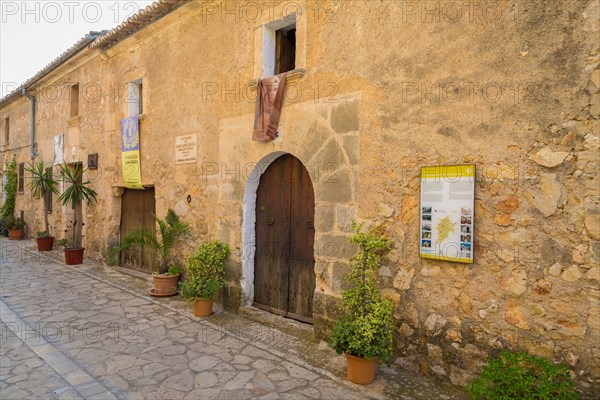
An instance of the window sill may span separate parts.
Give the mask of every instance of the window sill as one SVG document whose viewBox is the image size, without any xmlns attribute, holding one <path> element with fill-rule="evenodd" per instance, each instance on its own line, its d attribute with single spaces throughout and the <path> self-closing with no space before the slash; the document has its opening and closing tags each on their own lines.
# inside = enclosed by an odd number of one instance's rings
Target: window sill
<svg viewBox="0 0 600 400">
<path fill-rule="evenodd" d="M 295 82 L 300 80 L 305 76 L 306 70 L 303 68 L 298 68 L 287 72 L 286 81 L 286 83 L 291 82 Z M 263 79 L 268 79 L 266 78 L 260 78 L 262 79 L 257 78 L 249 82 L 248 85 L 249 88 L 256 88 L 258 84 L 259 81 Z"/>
<path fill-rule="evenodd" d="M 79 125 L 81 121 L 81 116 L 79 115 L 77 116 L 71 117 L 67 120 L 67 124 L 69 127 L 77 125 Z"/>
</svg>

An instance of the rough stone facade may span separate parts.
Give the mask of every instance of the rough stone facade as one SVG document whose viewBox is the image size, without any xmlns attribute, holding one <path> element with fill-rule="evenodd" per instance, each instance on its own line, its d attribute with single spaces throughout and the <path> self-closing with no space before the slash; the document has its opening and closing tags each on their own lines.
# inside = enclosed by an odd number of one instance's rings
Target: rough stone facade
<svg viewBox="0 0 600 400">
<path fill-rule="evenodd" d="M 347 262 L 353 251 L 347 240 L 352 219 L 382 225 L 395 243 L 380 272 L 384 295 L 396 303 L 398 365 L 463 385 L 470 381 L 489 357 L 503 348 L 521 349 L 569 364 L 582 389 L 592 391 L 600 386 L 600 186 L 598 182 L 600 138 L 599 2 L 595 1 L 496 2 L 485 7 L 448 1 L 432 2 L 307 1 L 250 3 L 190 2 L 108 48 L 87 48 L 29 88 L 38 100 L 36 127 L 37 159 L 52 162 L 54 134 L 65 134 L 65 161 L 87 161 L 87 154 L 98 152 L 100 169 L 87 172 L 100 196 L 98 204 L 84 207 L 86 255 L 100 259 L 118 238 L 121 205 L 120 122 L 127 114 L 126 83 L 141 78 L 144 86 L 141 125 L 142 177 L 145 185 L 154 185 L 159 217 L 171 206 L 193 224 L 194 238 L 179 249 L 183 257 L 202 241 L 215 237 L 231 243 L 236 252 L 228 268 L 224 301 L 233 310 L 252 302 L 253 246 L 252 200 L 260 174 L 278 154 L 291 153 L 304 163 L 314 183 L 316 206 L 314 325 L 317 338 L 326 337 L 335 319 Z M 475 264 L 467 265 L 420 259 L 418 253 L 419 166 L 476 163 Z M 290 77 L 281 121 L 282 137 L 270 143 L 251 142 L 256 79 L 262 77 L 263 25 L 297 12 L 296 71 Z M 1 103 L 1 122 L 10 117 L 10 144 L 3 143 L 0 155 L 3 165 L 14 155 L 19 163 L 29 161 L 29 101 L 19 97 Z M 198 134 L 198 162 L 175 166 L 175 136 L 188 133 Z M 24 210 L 31 234 L 42 227 L 41 203 L 26 192 L 17 197 L 17 210 Z M 78 118 L 69 118 L 68 91 L 63 90 L 69 82 L 79 82 L 82 99 Z M 68 226 L 68 216 L 56 204 L 50 220 L 56 233 Z"/>
</svg>

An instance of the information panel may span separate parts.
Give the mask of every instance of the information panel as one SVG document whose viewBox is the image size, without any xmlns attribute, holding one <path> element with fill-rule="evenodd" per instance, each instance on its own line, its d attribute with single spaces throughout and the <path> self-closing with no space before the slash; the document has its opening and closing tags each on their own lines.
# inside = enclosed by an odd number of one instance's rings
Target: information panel
<svg viewBox="0 0 600 400">
<path fill-rule="evenodd" d="M 473 257 L 475 165 L 457 165 L 453 166 L 434 166 L 421 168 L 420 230 L 420 257 L 466 263 L 473 263 Z"/>
</svg>

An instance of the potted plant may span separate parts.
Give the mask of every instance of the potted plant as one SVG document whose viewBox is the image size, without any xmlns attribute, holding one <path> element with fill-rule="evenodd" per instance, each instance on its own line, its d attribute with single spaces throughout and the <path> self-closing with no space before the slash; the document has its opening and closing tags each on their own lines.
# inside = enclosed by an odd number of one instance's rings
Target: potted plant
<svg viewBox="0 0 600 400">
<path fill-rule="evenodd" d="M 350 269 L 347 279 L 354 287 L 342 292 L 342 308 L 343 316 L 337 321 L 330 340 L 330 345 L 338 354 L 345 353 L 347 358 L 348 378 L 351 382 L 359 384 L 370 384 L 374 381 L 377 360 L 384 363 L 389 363 L 393 347 L 393 319 L 392 306 L 390 302 L 382 299 L 377 288 L 378 283 L 377 274 L 380 267 L 380 253 L 391 248 L 391 241 L 373 229 L 366 232 L 361 231 L 362 225 L 353 223 L 354 235 L 350 238 L 350 242 L 358 246 L 358 250 L 352 258 L 349 265 Z"/>
<path fill-rule="evenodd" d="M 63 205 L 69 204 L 74 212 L 73 229 L 73 235 L 71 240 L 63 239 L 58 243 L 64 247 L 65 261 L 66 265 L 78 265 L 83 263 L 84 248 L 82 246 L 82 213 L 81 204 L 84 199 L 89 204 L 97 201 L 97 193 L 90 187 L 91 181 L 83 181 L 83 175 L 86 171 L 81 164 L 77 164 L 72 168 L 65 164 L 60 165 L 62 173 L 62 180 L 66 183 L 67 187 L 57 200 Z"/>
<path fill-rule="evenodd" d="M 46 194 L 49 193 L 53 193 L 58 194 L 57 184 L 54 180 L 51 172 L 46 170 L 47 168 L 43 161 L 35 164 L 32 161 L 26 169 L 27 172 L 31 173 L 31 180 L 28 184 L 34 197 L 41 197 L 43 202 L 44 223 L 45 230 L 43 231 L 37 232 L 37 243 L 38 251 L 49 251 L 53 249 L 54 238 L 49 233 L 48 210 L 47 211 Z"/>
<path fill-rule="evenodd" d="M 39 231 L 36 233 L 36 237 L 37 247 L 38 251 L 50 251 L 53 249 L 54 245 L 54 237 L 50 236 L 48 232 L 46 231 Z"/>
<path fill-rule="evenodd" d="M 121 243 L 110 250 L 109 255 L 113 260 L 118 256 L 120 252 L 135 246 L 154 250 L 158 256 L 159 263 L 157 272 L 153 274 L 153 283 L 154 287 L 150 290 L 149 294 L 155 297 L 164 297 L 176 295 L 180 272 L 179 268 L 173 263 L 171 253 L 173 248 L 181 237 L 189 235 L 190 229 L 190 225 L 180 220 L 174 210 L 169 209 L 164 220 L 154 217 L 159 228 L 158 234 L 146 229 L 139 229 L 131 232 L 121 239 Z"/>
<path fill-rule="evenodd" d="M 224 262 L 230 253 L 230 249 L 229 245 L 217 240 L 200 245 L 194 254 L 187 259 L 185 281 L 180 284 L 180 288 L 182 297 L 194 303 L 193 312 L 195 316 L 202 317 L 212 315 L 213 299 L 216 292 L 222 288 L 224 281 L 223 276 Z"/>
<path fill-rule="evenodd" d="M 4 221 L 5 226 L 8 231 L 8 236 L 10 240 L 22 240 L 24 236 L 24 228 L 26 224 L 23 219 L 19 218 L 9 218 Z"/>
</svg>

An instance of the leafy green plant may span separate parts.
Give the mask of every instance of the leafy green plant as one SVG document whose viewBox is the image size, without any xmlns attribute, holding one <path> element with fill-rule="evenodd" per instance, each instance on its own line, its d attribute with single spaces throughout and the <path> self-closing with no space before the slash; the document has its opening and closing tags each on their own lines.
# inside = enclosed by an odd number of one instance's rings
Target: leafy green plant
<svg viewBox="0 0 600 400">
<path fill-rule="evenodd" d="M 479 377 L 466 387 L 471 399 L 489 400 L 500 399 L 506 400 L 511 399 L 538 399 L 542 400 L 559 399 L 578 399 L 579 395 L 574 388 L 574 383 L 567 367 L 561 364 L 553 364 L 544 358 L 531 355 L 524 352 L 512 353 L 504 350 L 499 358 L 490 358 Z"/>
<path fill-rule="evenodd" d="M 13 160 L 8 166 L 6 174 L 7 179 L 6 184 L 4 188 L 5 194 L 5 200 L 2 207 L 2 211 L 0 215 L 5 224 L 10 218 L 14 218 L 14 213 L 17 189 L 18 181 L 18 177 L 16 160 Z"/>
<path fill-rule="evenodd" d="M 225 259 L 230 255 L 230 246 L 227 244 L 217 240 L 200 245 L 194 254 L 189 257 L 186 264 L 186 280 L 180 284 L 181 297 L 191 301 L 198 299 L 212 299 L 218 290 L 222 289 L 223 283 L 223 272 Z"/>
<path fill-rule="evenodd" d="M 40 239 L 50 237 L 48 231 L 39 231 L 36 233 L 36 237 Z"/>
<path fill-rule="evenodd" d="M 73 236 L 70 244 L 72 249 L 80 249 L 82 246 L 82 215 L 81 204 L 84 199 L 88 203 L 97 202 L 97 193 L 90 187 L 91 181 L 83 181 L 83 176 L 86 171 L 81 164 L 75 164 L 73 168 L 65 164 L 60 165 L 62 173 L 62 179 L 68 186 L 58 199 L 58 202 L 64 205 L 70 204 L 74 211 L 73 232 Z"/>
<path fill-rule="evenodd" d="M 3 225 L 4 223 L 5 228 L 11 231 L 17 230 L 24 229 L 25 225 L 26 225 L 23 219 L 19 218 L 10 217 L 3 220 Z"/>
<path fill-rule="evenodd" d="M 164 220 L 154 217 L 159 228 L 158 235 L 147 229 L 142 229 L 134 230 L 121 239 L 121 243 L 109 250 L 109 258 L 113 261 L 118 257 L 120 252 L 135 247 L 141 247 L 154 250 L 158 256 L 159 260 L 158 274 L 166 274 L 173 265 L 171 254 L 173 248 L 180 239 L 190 234 L 190 225 L 180 220 L 179 216 L 170 208 Z"/>
<path fill-rule="evenodd" d="M 34 197 L 41 197 L 43 202 L 44 220 L 46 236 L 40 236 L 38 231 L 38 238 L 49 237 L 49 227 L 47 206 L 45 198 L 45 195 L 50 192 L 58 194 L 57 182 L 53 178 L 51 172 L 47 171 L 47 167 L 42 160 L 35 165 L 32 161 L 25 170 L 31 174 L 31 179 L 28 184 Z"/>
<path fill-rule="evenodd" d="M 353 284 L 352 288 L 342 293 L 342 303 L 343 317 L 337 321 L 330 340 L 330 345 L 338 354 L 345 353 L 368 359 L 377 358 L 380 362 L 389 363 L 393 346 L 393 316 L 391 302 L 382 300 L 378 288 L 377 272 L 380 267 L 380 253 L 390 248 L 392 242 L 372 229 L 367 232 L 362 232 L 362 224 L 352 223 L 354 234 L 349 241 L 358 246 L 358 250 L 352 258 L 350 264 L 350 271 L 347 277 L 348 281 Z"/>
<path fill-rule="evenodd" d="M 168 269 L 165 275 L 171 276 L 180 275 L 182 272 L 181 268 L 177 267 L 179 266 L 171 265 Z"/>
<path fill-rule="evenodd" d="M 81 248 L 81 246 L 76 245 L 72 240 L 65 238 L 63 238 L 57 242 L 58 247 L 62 247 L 66 250 L 77 250 Z"/>
</svg>

